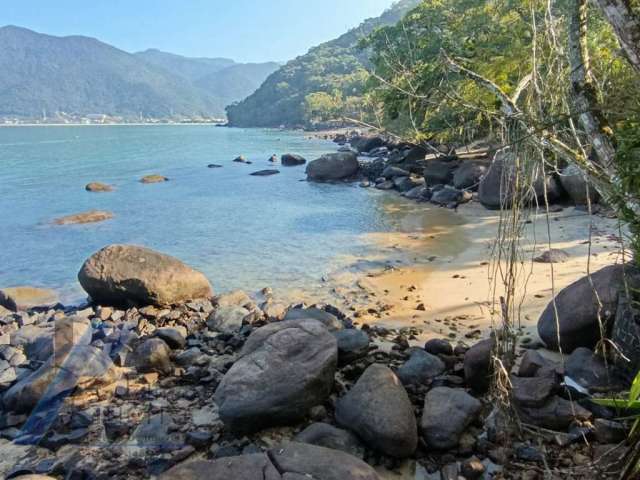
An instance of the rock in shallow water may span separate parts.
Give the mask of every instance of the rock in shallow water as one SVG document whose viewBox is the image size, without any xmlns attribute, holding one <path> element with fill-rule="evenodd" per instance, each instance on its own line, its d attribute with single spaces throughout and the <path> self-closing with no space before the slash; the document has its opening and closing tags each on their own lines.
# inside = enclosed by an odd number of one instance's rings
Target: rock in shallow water
<svg viewBox="0 0 640 480">
<path fill-rule="evenodd" d="M 212 296 L 211 286 L 203 274 L 189 267 L 173 257 L 139 246 L 115 244 L 105 247 L 86 260 L 78 274 L 78 279 L 82 287 L 96 303 L 108 305 L 169 305 L 199 298 L 208 298 Z"/>
<path fill-rule="evenodd" d="M 110 185 L 99 182 L 91 182 L 85 186 L 85 190 L 91 192 L 110 192 L 114 189 Z"/>
<path fill-rule="evenodd" d="M 311 407 L 322 404 L 327 398 L 333 385 L 333 377 L 337 363 L 337 351 L 336 340 L 320 322 L 308 320 L 284 321 L 267 325 L 256 330 L 249 336 L 241 352 L 241 356 L 228 371 L 215 392 L 214 399 L 218 405 L 221 419 L 233 432 L 251 432 L 270 426 L 289 424 L 303 418 Z"/>
<path fill-rule="evenodd" d="M 274 169 L 264 169 L 266 170 L 261 170 L 250 173 L 251 176 L 269 176 L 277 174 L 281 173 L 279 172 L 281 171 Z"/>
<path fill-rule="evenodd" d="M 281 164 L 284 166 L 292 166 L 301 165 L 306 163 L 306 159 L 301 156 L 296 154 L 286 153 L 281 156 Z"/>
<path fill-rule="evenodd" d="M 141 178 L 139 182 L 146 184 L 158 183 L 167 182 L 169 179 L 166 177 L 161 175 L 155 174 L 150 174 L 152 175 L 147 175 Z"/>
<path fill-rule="evenodd" d="M 307 166 L 306 171 L 308 180 L 313 181 L 322 182 L 335 181 L 351 177 L 357 173 L 359 169 L 359 165 L 356 154 L 349 152 L 339 152 L 324 155 L 317 159 L 310 162 Z"/>
<path fill-rule="evenodd" d="M 54 223 L 58 225 L 63 225 L 84 224 L 101 222 L 113 218 L 114 216 L 111 212 L 94 210 L 89 211 L 76 214 L 66 216 L 55 219 Z"/>
<path fill-rule="evenodd" d="M 370 365 L 349 392 L 337 401 L 335 414 L 337 423 L 357 434 L 367 445 L 383 453 L 394 457 L 403 458 L 411 455 L 415 452 L 417 445 L 417 425 L 412 405 L 406 392 L 396 375 L 386 366 L 379 364 Z"/>
</svg>

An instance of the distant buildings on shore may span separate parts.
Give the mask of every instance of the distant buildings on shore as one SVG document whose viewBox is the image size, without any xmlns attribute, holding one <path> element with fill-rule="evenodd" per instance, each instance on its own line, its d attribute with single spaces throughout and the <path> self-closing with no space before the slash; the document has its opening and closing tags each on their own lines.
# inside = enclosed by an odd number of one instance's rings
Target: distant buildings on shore
<svg viewBox="0 0 640 480">
<path fill-rule="evenodd" d="M 135 118 L 109 115 L 99 113 L 78 115 L 80 114 L 70 114 L 63 112 L 57 112 L 52 116 L 44 115 L 38 118 L 31 118 L 11 116 L 4 116 L 0 115 L 0 125 L 90 125 L 141 124 L 214 124 L 218 125 L 227 123 L 226 118 L 202 117 L 197 116 L 190 118 L 183 117 L 173 118 L 153 118 L 141 116 Z"/>
</svg>

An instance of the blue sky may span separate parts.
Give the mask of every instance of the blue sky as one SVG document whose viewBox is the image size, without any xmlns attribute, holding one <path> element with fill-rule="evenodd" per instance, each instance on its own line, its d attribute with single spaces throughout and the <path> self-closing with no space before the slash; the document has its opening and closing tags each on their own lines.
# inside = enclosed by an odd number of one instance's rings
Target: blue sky
<svg viewBox="0 0 640 480">
<path fill-rule="evenodd" d="M 339 35 L 369 17 L 377 16 L 392 4 L 394 0 L 0 0 L 0 26 L 11 24 L 54 35 L 66 35 L 77 34 L 91 36 L 130 52 L 154 48 L 189 56 L 228 57 L 240 61 L 285 61 L 303 53 L 310 47 Z"/>
</svg>

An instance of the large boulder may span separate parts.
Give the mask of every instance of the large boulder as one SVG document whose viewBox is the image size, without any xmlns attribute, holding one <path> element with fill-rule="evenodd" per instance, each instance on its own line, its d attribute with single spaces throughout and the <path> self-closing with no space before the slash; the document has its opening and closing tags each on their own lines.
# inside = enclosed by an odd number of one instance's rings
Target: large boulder
<svg viewBox="0 0 640 480">
<path fill-rule="evenodd" d="M 307 165 L 306 170 L 308 180 L 321 182 L 330 181 L 335 181 L 354 176 L 359 171 L 359 164 L 357 159 L 357 155 L 351 152 L 338 152 L 324 155 L 317 159 L 312 161 Z"/>
<path fill-rule="evenodd" d="M 516 175 L 515 154 L 506 148 L 497 152 L 489 168 L 480 181 L 478 192 L 480 202 L 488 209 L 510 208 L 513 201 Z M 552 203 L 559 199 L 562 194 L 561 188 L 553 176 L 539 176 L 533 181 L 532 188 L 526 192 L 528 202 L 537 201 L 544 205 L 544 194 L 546 189 L 547 200 Z"/>
<path fill-rule="evenodd" d="M 424 170 L 424 177 L 427 186 L 444 185 L 451 183 L 455 169 L 458 167 L 458 163 L 454 161 L 430 160 L 427 164 Z"/>
<path fill-rule="evenodd" d="M 361 153 L 365 152 L 369 152 L 377 148 L 384 146 L 386 142 L 384 138 L 376 135 L 377 136 L 359 136 L 353 137 L 350 141 L 350 145 Z"/>
<path fill-rule="evenodd" d="M 182 463 L 164 472 L 158 479 L 162 480 L 230 480 L 234 479 L 251 480 L 282 480 L 282 477 L 267 455 L 262 453 L 252 454 L 221 458 L 213 461 L 199 460 Z"/>
<path fill-rule="evenodd" d="M 286 153 L 281 156 L 281 164 L 284 166 L 292 166 L 301 165 L 306 163 L 306 159 L 300 155 L 290 153 Z"/>
<path fill-rule="evenodd" d="M 401 458 L 408 457 L 414 453 L 417 447 L 417 426 L 412 404 L 405 390 L 396 375 L 386 366 L 379 364 L 369 366 L 348 393 L 337 401 L 335 414 L 336 420 L 342 426 L 351 430 L 363 440 L 370 447 L 390 456 Z"/>
<path fill-rule="evenodd" d="M 557 350 L 560 346 L 565 353 L 569 353 L 579 347 L 593 348 L 600 339 L 601 333 L 599 322 L 599 315 L 606 332 L 606 328 L 611 325 L 615 317 L 619 294 L 624 290 L 624 279 L 625 267 L 621 265 L 611 265 L 591 274 L 591 282 L 589 277 L 584 277 L 569 285 L 559 292 L 554 301 L 550 302 L 543 312 L 538 321 L 538 333 L 540 337 L 548 347 Z M 558 332 L 557 323 L 559 327 L 560 344 L 558 344 Z M 602 306 L 599 310 L 598 299 Z M 556 324 L 556 310 L 558 318 Z"/>
<path fill-rule="evenodd" d="M 95 303 L 120 306 L 135 305 L 171 305 L 198 298 L 212 297 L 211 285 L 203 274 L 189 267 L 173 257 L 139 246 L 114 244 L 106 247 L 94 254 L 86 260 L 78 274 L 78 281 Z"/>
<path fill-rule="evenodd" d="M 297 308 L 289 309 L 285 315 L 283 320 L 292 320 L 311 319 L 316 320 L 323 324 L 328 330 L 333 331 L 343 330 L 344 326 L 343 323 L 334 315 L 321 309 L 314 307 L 309 307 L 307 308 Z"/>
<path fill-rule="evenodd" d="M 569 165 L 563 169 L 559 177 L 562 186 L 576 205 L 587 205 L 589 198 L 593 204 L 598 201 L 599 195 L 594 186 L 591 184 L 587 190 L 587 182 L 584 175 L 580 169 L 574 165 Z M 589 195 L 586 194 L 588 190 Z"/>
<path fill-rule="evenodd" d="M 0 290 L 0 305 L 12 311 L 22 311 L 37 307 L 49 307 L 55 305 L 58 301 L 57 293 L 54 290 L 25 286 L 5 288 Z"/>
<path fill-rule="evenodd" d="M 487 166 L 486 162 L 482 162 L 470 160 L 468 161 L 464 161 L 455 172 L 453 178 L 453 184 L 455 188 L 477 190 L 481 179 L 487 170 Z"/>
<path fill-rule="evenodd" d="M 335 339 L 322 324 L 314 320 L 305 319 L 273 323 L 255 330 L 246 341 L 239 358 L 224 376 L 214 395 L 222 421 L 233 431 L 244 432 L 256 431 L 269 426 L 288 424 L 302 419 L 311 407 L 322 404 L 330 394 L 337 362 L 337 348 Z"/>
<path fill-rule="evenodd" d="M 380 480 L 374 469 L 360 459 L 341 451 L 303 443 L 288 442 L 269 450 L 269 456 L 278 471 L 282 472 L 284 480 L 301 480 L 305 479 L 322 480 Z"/>
<path fill-rule="evenodd" d="M 427 444 L 435 449 L 448 449 L 456 447 L 464 431 L 475 418 L 482 406 L 481 402 L 470 395 L 463 390 L 445 387 L 438 387 L 429 391 L 425 397 L 424 408 L 420 424 L 421 432 Z"/>
</svg>

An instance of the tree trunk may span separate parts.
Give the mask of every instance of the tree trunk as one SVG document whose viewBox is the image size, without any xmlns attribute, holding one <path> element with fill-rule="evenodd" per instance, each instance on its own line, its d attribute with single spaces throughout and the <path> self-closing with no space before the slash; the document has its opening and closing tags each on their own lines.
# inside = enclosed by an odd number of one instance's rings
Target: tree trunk
<svg viewBox="0 0 640 480">
<path fill-rule="evenodd" d="M 637 72 L 640 73 L 640 14 L 633 12 L 629 0 L 596 0 L 608 21 L 614 30 L 621 46 L 626 54 L 628 59 Z"/>
<path fill-rule="evenodd" d="M 610 178 L 616 178 L 615 168 L 613 163 L 616 153 L 610 129 L 600 109 L 595 87 L 592 80 L 589 54 L 587 46 L 587 0 L 575 0 L 570 16 L 569 33 L 569 60 L 571 68 L 571 80 L 573 107 L 582 127 L 588 138 L 598 158 L 598 163 L 605 171 Z"/>
</svg>

